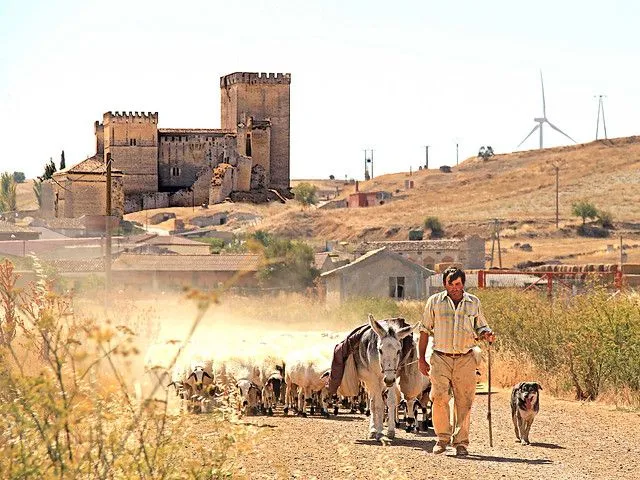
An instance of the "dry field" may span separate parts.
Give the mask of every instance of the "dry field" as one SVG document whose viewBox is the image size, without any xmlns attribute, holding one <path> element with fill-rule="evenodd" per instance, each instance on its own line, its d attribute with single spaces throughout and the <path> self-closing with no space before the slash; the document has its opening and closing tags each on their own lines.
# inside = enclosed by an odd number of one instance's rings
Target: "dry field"
<svg viewBox="0 0 640 480">
<path fill-rule="evenodd" d="M 507 267 L 523 261 L 547 261 L 556 258 L 565 263 L 618 262 L 620 237 L 628 250 L 628 262 L 640 263 L 640 249 L 632 247 L 640 242 L 640 137 L 630 137 L 579 145 L 497 155 L 486 162 L 475 158 L 468 159 L 447 173 L 432 169 L 386 175 L 358 184 L 361 191 L 385 190 L 393 193 L 393 200 L 382 206 L 359 209 L 302 209 L 295 200 L 284 204 L 255 205 L 226 203 L 212 206 L 208 209 L 174 208 L 157 211 L 172 211 L 187 224 L 192 217 L 221 211 L 251 213 L 258 217 L 257 221 L 232 221 L 220 228 L 238 233 L 261 229 L 292 238 L 301 238 L 319 246 L 327 240 L 341 240 L 354 244 L 364 240 L 406 240 L 410 229 L 420 227 L 427 216 L 439 217 L 448 237 L 475 233 L 490 239 L 494 217 L 502 221 L 503 266 Z M 613 216 L 615 228 L 606 239 L 578 237 L 574 231 L 582 221 L 571 213 L 571 204 L 582 199 L 590 200 L 598 209 L 609 211 Z M 321 200 L 325 195 L 343 199 L 356 188 L 340 180 L 305 180 L 318 186 Z M 555 171 L 552 165 L 559 164 L 559 229 L 555 229 Z M 126 218 L 144 224 L 146 218 L 156 211 L 130 213 Z M 531 253 L 512 248 L 513 243 L 530 243 Z M 174 222 L 170 220 L 154 227 L 172 230 Z M 404 189 L 404 180 L 414 180 L 414 189 Z M 487 253 L 491 248 L 491 242 L 487 242 Z M 292 181 L 293 187 L 303 180 Z"/>
</svg>

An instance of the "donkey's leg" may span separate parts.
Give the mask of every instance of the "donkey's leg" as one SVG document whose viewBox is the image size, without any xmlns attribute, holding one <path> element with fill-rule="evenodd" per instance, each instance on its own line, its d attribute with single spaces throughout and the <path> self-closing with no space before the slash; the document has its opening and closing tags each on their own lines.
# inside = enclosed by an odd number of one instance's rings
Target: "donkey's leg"
<svg viewBox="0 0 640 480">
<path fill-rule="evenodd" d="M 370 409 L 372 410 L 371 415 L 373 421 L 373 425 L 375 433 L 375 438 L 379 440 L 383 435 L 382 433 L 385 407 L 385 403 L 383 399 L 381 391 L 377 391 L 371 395 L 372 404 Z"/>
<path fill-rule="evenodd" d="M 395 431 L 397 411 L 397 407 L 399 400 L 400 392 L 397 386 L 393 386 L 395 387 L 390 388 L 387 395 L 387 408 L 388 412 L 387 429 L 387 437 L 391 439 L 395 438 Z"/>
</svg>

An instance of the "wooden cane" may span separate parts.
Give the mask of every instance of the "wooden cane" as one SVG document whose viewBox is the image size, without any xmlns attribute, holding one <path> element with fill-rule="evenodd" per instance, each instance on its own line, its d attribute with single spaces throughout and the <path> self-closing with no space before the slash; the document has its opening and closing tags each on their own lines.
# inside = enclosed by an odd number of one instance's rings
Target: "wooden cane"
<svg viewBox="0 0 640 480">
<path fill-rule="evenodd" d="M 488 342 L 488 400 L 487 405 L 488 403 L 488 410 L 487 415 L 489 430 L 489 443 L 490 447 L 493 447 L 492 431 L 491 408 L 491 354 L 492 346 L 491 342 Z"/>
</svg>

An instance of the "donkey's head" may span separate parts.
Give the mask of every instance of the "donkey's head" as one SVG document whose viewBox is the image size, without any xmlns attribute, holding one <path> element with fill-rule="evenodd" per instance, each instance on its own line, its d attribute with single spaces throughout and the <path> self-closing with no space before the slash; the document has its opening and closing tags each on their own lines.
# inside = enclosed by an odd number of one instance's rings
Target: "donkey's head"
<svg viewBox="0 0 640 480">
<path fill-rule="evenodd" d="M 369 314 L 368 318 L 371 326 L 377 337 L 377 347 L 379 360 L 384 382 L 387 387 L 391 387 L 394 383 L 396 379 L 400 365 L 402 352 L 402 340 L 407 336 L 411 334 L 413 327 L 408 326 L 395 331 L 393 327 L 386 329 Z"/>
</svg>

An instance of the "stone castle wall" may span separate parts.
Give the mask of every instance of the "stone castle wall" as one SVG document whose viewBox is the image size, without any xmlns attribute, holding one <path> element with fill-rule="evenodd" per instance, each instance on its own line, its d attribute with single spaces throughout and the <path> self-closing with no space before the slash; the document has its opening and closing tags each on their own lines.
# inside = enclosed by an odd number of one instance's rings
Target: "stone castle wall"
<svg viewBox="0 0 640 480">
<path fill-rule="evenodd" d="M 290 141 L 290 90 L 291 74 L 281 74 L 234 73 L 223 77 L 220 81 L 221 93 L 221 120 L 222 128 L 237 131 L 247 125 L 251 119 L 255 121 L 270 121 L 270 149 L 269 188 L 288 188 L 290 175 L 290 159 L 289 155 Z M 239 143 L 239 148 L 242 148 L 243 143 Z M 241 150 L 240 154 L 247 154 Z"/>
</svg>

